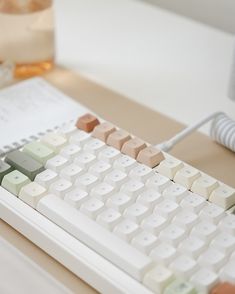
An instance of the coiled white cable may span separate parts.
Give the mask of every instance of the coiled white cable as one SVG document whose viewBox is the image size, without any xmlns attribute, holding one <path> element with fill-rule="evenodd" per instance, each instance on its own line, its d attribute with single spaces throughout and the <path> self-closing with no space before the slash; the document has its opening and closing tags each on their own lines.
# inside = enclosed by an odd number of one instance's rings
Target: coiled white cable
<svg viewBox="0 0 235 294">
<path fill-rule="evenodd" d="M 184 130 L 177 134 L 172 138 L 155 146 L 164 151 L 168 151 L 172 149 L 177 143 L 181 141 L 190 134 L 199 128 L 206 123 L 213 119 L 210 133 L 212 138 L 219 143 L 223 145 L 234 152 L 235 152 L 235 122 L 225 114 L 222 112 L 216 112 L 206 117 L 193 125 L 186 128 Z"/>
</svg>

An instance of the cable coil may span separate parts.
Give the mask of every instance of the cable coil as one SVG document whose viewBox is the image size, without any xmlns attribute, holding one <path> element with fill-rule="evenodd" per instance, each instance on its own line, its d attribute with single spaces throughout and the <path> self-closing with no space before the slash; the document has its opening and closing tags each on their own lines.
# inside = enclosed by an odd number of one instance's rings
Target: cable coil
<svg viewBox="0 0 235 294">
<path fill-rule="evenodd" d="M 220 144 L 224 145 L 226 147 L 234 152 L 235 152 L 235 121 L 231 119 L 227 116 L 224 114 L 219 114 L 213 121 L 211 127 L 210 134 L 213 139 Z"/>
</svg>

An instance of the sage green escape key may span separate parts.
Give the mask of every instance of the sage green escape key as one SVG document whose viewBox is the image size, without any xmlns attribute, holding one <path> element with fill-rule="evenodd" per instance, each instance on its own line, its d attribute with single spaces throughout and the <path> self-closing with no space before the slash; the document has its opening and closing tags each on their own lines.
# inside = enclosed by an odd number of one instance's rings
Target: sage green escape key
<svg viewBox="0 0 235 294">
<path fill-rule="evenodd" d="M 45 165 L 46 161 L 55 155 L 54 151 L 48 147 L 44 145 L 39 142 L 35 141 L 36 142 L 31 142 L 25 145 L 23 149 L 23 152 L 27 153 L 30 156 L 41 163 Z"/>
<path fill-rule="evenodd" d="M 35 176 L 39 173 L 43 171 L 44 169 L 43 165 L 41 164 L 37 161 L 32 158 L 28 155 L 18 150 L 16 150 L 9 153 L 8 153 L 5 159 L 5 161 L 13 167 L 21 172 L 32 180 L 34 180 Z"/>
<path fill-rule="evenodd" d="M 0 185 L 4 176 L 12 171 L 13 171 L 13 169 L 10 165 L 5 162 L 1 160 L 0 161 Z"/>
</svg>

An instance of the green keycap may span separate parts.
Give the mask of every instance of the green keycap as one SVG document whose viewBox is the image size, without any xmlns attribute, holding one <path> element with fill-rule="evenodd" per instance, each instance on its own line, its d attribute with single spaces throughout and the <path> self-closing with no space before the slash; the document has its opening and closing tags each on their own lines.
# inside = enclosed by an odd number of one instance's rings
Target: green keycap
<svg viewBox="0 0 235 294">
<path fill-rule="evenodd" d="M 49 159 L 55 155 L 54 151 L 49 148 L 46 146 L 40 143 L 35 141 L 25 145 L 23 149 L 23 152 L 27 153 L 30 156 L 44 165 L 48 159 Z"/>
<path fill-rule="evenodd" d="M 178 280 L 174 280 L 169 286 L 167 286 L 164 292 L 164 294 L 197 294 L 197 292 L 193 286 L 189 283 L 179 279 L 176 279 Z"/>
<path fill-rule="evenodd" d="M 30 183 L 30 179 L 26 176 L 20 172 L 16 170 L 15 170 L 5 175 L 2 181 L 2 187 L 4 188 L 13 194 L 18 196 L 20 191 L 22 187 L 29 183 Z"/>
<path fill-rule="evenodd" d="M 10 172 L 14 170 L 13 169 L 10 165 L 5 162 L 1 160 L 0 161 L 0 184 L 1 184 L 3 177 Z"/>
<path fill-rule="evenodd" d="M 44 169 L 43 165 L 26 154 L 18 150 L 16 150 L 9 153 L 8 153 L 5 159 L 5 161 L 13 167 L 18 170 L 24 174 L 32 180 L 34 180 L 35 176 L 39 173 L 43 171 Z"/>
</svg>

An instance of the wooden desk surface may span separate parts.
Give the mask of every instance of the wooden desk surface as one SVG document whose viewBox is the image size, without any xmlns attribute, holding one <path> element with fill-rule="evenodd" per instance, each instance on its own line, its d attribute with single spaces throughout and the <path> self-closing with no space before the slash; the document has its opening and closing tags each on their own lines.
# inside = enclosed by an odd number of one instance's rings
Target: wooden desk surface
<svg viewBox="0 0 235 294">
<path fill-rule="evenodd" d="M 182 129 L 183 125 L 159 113 L 135 103 L 119 94 L 115 93 L 80 76 L 62 68 L 57 68 L 44 77 L 54 85 L 72 97 L 97 113 L 105 119 L 110 121 L 151 143 L 157 143 L 169 138 Z M 172 150 L 171 154 L 201 170 L 230 185 L 235 187 L 235 154 L 214 142 L 205 135 L 198 133 L 194 133 L 178 145 Z M 0 235 L 11 243 L 61 282 L 74 293 L 97 293 L 92 288 L 81 280 L 44 252 L 5 223 L 0 220 Z"/>
</svg>

